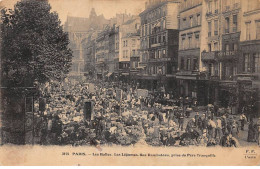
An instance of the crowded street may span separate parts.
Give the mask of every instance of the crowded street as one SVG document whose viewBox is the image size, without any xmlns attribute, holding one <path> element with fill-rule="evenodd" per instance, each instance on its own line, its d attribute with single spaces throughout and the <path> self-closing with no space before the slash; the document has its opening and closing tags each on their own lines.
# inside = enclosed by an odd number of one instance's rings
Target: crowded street
<svg viewBox="0 0 260 169">
<path fill-rule="evenodd" d="M 34 132 L 34 136 L 37 144 L 46 145 L 71 145 L 75 146 L 84 145 L 98 146 L 103 145 L 111 146 L 112 145 L 133 146 L 137 144 L 155 146 L 212 146 L 235 147 L 251 145 L 257 145 L 257 125 L 259 125 L 259 119 L 246 117 L 244 114 L 240 115 L 236 115 L 232 114 L 229 108 L 221 108 L 213 105 L 203 106 L 195 106 L 193 102 L 187 102 L 182 98 L 176 100 L 172 99 L 170 95 L 165 93 L 155 93 L 119 82 L 103 82 L 99 80 L 77 81 L 68 79 L 61 84 L 51 84 L 44 89 L 43 93 L 47 99 L 43 110 L 38 102 L 35 105 L 35 109 L 38 113 Z"/>
</svg>

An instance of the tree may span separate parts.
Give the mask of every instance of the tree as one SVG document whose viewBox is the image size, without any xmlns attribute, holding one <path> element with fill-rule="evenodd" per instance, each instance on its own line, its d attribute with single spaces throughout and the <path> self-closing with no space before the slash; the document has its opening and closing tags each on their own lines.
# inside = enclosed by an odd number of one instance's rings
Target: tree
<svg viewBox="0 0 260 169">
<path fill-rule="evenodd" d="M 46 83 L 50 81 L 60 81 L 64 79 L 69 71 L 71 65 L 72 53 L 68 46 L 69 44 L 68 34 L 63 31 L 57 12 L 51 12 L 51 7 L 46 0 L 22 0 L 17 2 L 13 10 L 7 10 L 5 9 L 1 10 L 1 36 L 2 40 L 1 53 L 1 81 L 0 100 L 1 110 L 2 132 L 6 134 L 2 138 L 4 143 L 24 144 L 27 143 L 26 138 L 32 138 L 25 135 L 28 134 L 27 128 L 31 129 L 32 124 L 28 122 L 33 119 L 33 112 L 31 112 L 33 105 L 33 100 L 38 98 L 41 92 L 41 88 Z"/>
<path fill-rule="evenodd" d="M 2 47 L 2 82 L 3 82 L 2 86 L 11 87 L 32 87 L 35 82 L 42 84 L 52 80 L 56 81 L 60 81 L 64 79 L 69 71 L 71 65 L 72 53 L 68 47 L 69 43 L 68 34 L 64 32 L 60 21 L 56 12 L 51 12 L 51 6 L 46 1 L 32 0 L 22 0 L 14 6 L 14 10 L 2 10 Z"/>
</svg>

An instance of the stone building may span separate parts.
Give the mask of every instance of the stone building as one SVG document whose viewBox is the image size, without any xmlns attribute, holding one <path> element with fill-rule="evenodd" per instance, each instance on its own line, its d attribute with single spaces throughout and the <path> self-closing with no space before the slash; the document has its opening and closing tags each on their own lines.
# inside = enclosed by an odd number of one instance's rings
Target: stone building
<svg viewBox="0 0 260 169">
<path fill-rule="evenodd" d="M 205 84 L 204 84 L 207 94 L 207 103 L 216 104 L 226 107 L 231 107 L 233 113 L 240 113 L 246 108 L 251 107 L 246 112 L 253 112 L 252 109 L 256 111 L 259 110 L 259 98 L 258 94 L 259 86 L 259 59 L 258 55 L 260 47 L 259 46 L 259 39 L 258 35 L 260 31 L 259 12 L 260 11 L 259 0 L 250 1 L 236 0 L 204 0 L 204 8 L 206 12 L 204 17 L 206 25 L 203 32 L 205 33 L 204 43 L 201 44 L 202 51 L 201 55 L 202 65 L 205 71 Z"/>
<path fill-rule="evenodd" d="M 202 88 L 199 80 L 200 76 L 199 68 L 200 60 L 201 31 L 202 25 L 202 0 L 182 0 L 181 2 L 179 16 L 180 21 L 179 28 L 180 32 L 179 33 L 179 43 L 178 66 L 178 72 L 176 77 L 178 82 L 179 92 L 179 96 L 183 97 L 183 98 L 187 97 L 195 99 L 199 99 L 200 103 L 204 93 L 203 89 L 200 91 L 198 90 Z"/>
<path fill-rule="evenodd" d="M 122 38 L 122 58 L 120 58 L 119 67 L 119 71 L 121 76 L 123 76 L 120 78 L 125 80 L 123 81 L 130 82 L 130 78 L 129 77 L 131 76 L 130 71 L 133 66 L 136 67 L 138 63 L 138 58 L 133 58 L 138 56 L 138 54 L 140 47 L 140 35 L 139 31 L 135 33 L 130 33 L 123 37 Z M 131 63 L 131 58 L 133 62 Z M 130 66 L 131 64 L 132 66 L 132 67 Z"/>
<path fill-rule="evenodd" d="M 241 31 L 241 19 L 242 15 L 241 8 L 241 0 L 206 0 L 204 5 L 205 9 L 205 25 L 204 32 L 207 33 L 205 37 L 205 42 L 202 46 L 203 50 L 201 57 L 203 65 L 206 71 L 205 74 L 206 78 L 205 85 L 204 85 L 207 90 L 207 99 L 206 103 L 217 104 L 221 106 L 227 107 L 231 107 L 233 112 L 237 111 L 237 91 L 236 76 L 238 72 L 239 56 L 240 37 Z"/>
<path fill-rule="evenodd" d="M 84 71 L 84 75 L 86 75 L 92 78 L 96 77 L 95 67 L 96 53 L 96 43 L 97 33 L 98 35 L 99 31 L 93 31 L 89 36 L 88 38 L 84 40 L 83 44 L 84 58 L 85 64 Z"/>
<path fill-rule="evenodd" d="M 141 32 L 140 41 L 141 45 L 140 52 L 140 66 L 144 68 L 138 73 L 137 77 L 141 88 L 146 88 L 150 90 L 162 90 L 165 86 L 168 90 L 175 88 L 176 85 L 175 74 L 177 70 L 178 48 L 179 41 L 178 20 L 178 14 L 179 2 L 175 0 L 154 0 L 146 2 L 146 9 L 138 15 L 141 17 Z"/>
<path fill-rule="evenodd" d="M 110 26 L 107 25 L 102 31 L 103 32 L 98 33 L 96 40 L 96 44 L 95 61 L 95 65 L 97 77 L 99 79 L 104 79 L 107 74 L 108 74 L 109 70 L 108 64 L 109 54 L 109 38 Z"/>
<path fill-rule="evenodd" d="M 241 33 L 240 40 L 240 47 L 241 51 L 240 56 L 240 63 L 238 67 L 237 82 L 239 92 L 238 96 L 239 100 L 239 110 L 242 110 L 242 108 L 249 105 L 249 110 L 247 111 L 252 113 L 252 115 L 260 116 L 259 112 L 260 98 L 259 94 L 260 82 L 259 83 L 260 75 L 260 0 L 252 0 L 248 1 L 241 1 L 242 11 Z"/>
</svg>

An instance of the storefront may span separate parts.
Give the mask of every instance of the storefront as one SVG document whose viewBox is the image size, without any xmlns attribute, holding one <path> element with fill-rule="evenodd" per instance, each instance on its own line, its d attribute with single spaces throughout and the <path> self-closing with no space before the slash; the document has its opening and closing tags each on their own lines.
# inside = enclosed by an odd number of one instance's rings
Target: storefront
<svg viewBox="0 0 260 169">
<path fill-rule="evenodd" d="M 231 108 L 232 115 L 233 114 L 237 114 L 238 112 L 238 89 L 237 82 L 235 81 L 221 81 L 219 85 L 219 105 L 220 107 Z"/>
</svg>

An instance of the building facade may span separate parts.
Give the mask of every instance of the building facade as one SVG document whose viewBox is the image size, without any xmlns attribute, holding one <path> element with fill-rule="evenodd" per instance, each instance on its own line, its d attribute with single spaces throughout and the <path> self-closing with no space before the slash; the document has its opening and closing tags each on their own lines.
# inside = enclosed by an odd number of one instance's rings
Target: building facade
<svg viewBox="0 0 260 169">
<path fill-rule="evenodd" d="M 129 80 L 130 74 L 129 75 L 130 67 L 130 60 L 131 54 L 133 50 L 138 51 L 136 50 L 140 48 L 139 38 L 140 30 L 140 18 L 137 16 L 132 16 L 132 18 L 128 20 L 121 25 L 119 25 L 118 34 L 117 45 L 119 53 L 118 54 L 118 62 L 116 63 L 118 72 L 118 77 L 122 80 L 126 82 L 130 81 Z"/>
<path fill-rule="evenodd" d="M 160 1 L 150 1 L 146 3 L 146 9 L 139 15 L 141 18 L 141 32 L 140 41 L 141 45 L 140 52 L 140 65 L 142 68 L 137 77 L 141 88 L 146 88 L 150 90 L 163 90 L 164 88 L 171 89 L 175 88 L 175 74 L 177 71 L 179 35 L 178 24 L 178 17 L 179 2 L 172 0 L 162 0 Z"/>
<path fill-rule="evenodd" d="M 109 67 L 108 63 L 109 55 L 109 37 L 110 27 L 107 25 L 102 32 L 99 33 L 96 40 L 96 46 L 95 59 L 96 57 L 95 65 L 97 77 L 99 79 L 104 79 L 105 77 L 109 72 Z"/>
<path fill-rule="evenodd" d="M 125 81 L 128 82 L 130 82 L 130 78 L 128 77 L 132 77 L 131 70 L 131 68 L 136 67 L 138 63 L 136 63 L 136 62 L 138 58 L 135 58 L 136 60 L 134 61 L 134 57 L 138 57 L 138 53 L 140 48 L 140 36 L 139 32 L 135 33 L 130 33 L 128 34 L 124 37 L 122 37 L 122 50 L 123 56 L 124 57 L 120 58 L 119 67 L 119 71 L 122 76 L 123 79 L 125 76 Z M 132 60 L 132 65 L 131 62 L 131 58 Z"/>
<path fill-rule="evenodd" d="M 243 107 L 246 107 L 250 110 L 246 110 L 253 116 L 259 116 L 259 109 L 260 101 L 259 103 L 260 98 L 259 94 L 260 84 L 259 80 L 260 72 L 260 0 L 251 0 L 249 1 L 241 1 L 242 11 L 242 17 L 241 28 L 242 30 L 240 40 L 241 38 L 240 46 L 241 52 L 239 64 L 238 68 L 237 83 L 239 91 L 238 95 L 239 97 L 239 110 L 243 110 Z"/>
<path fill-rule="evenodd" d="M 206 14 L 204 16 L 206 20 L 205 25 L 205 31 L 207 34 L 204 39 L 206 43 L 203 46 L 203 51 L 201 56 L 203 65 L 206 71 L 205 75 L 206 79 L 205 85 L 207 89 L 207 99 L 206 103 L 217 104 L 226 107 L 231 107 L 233 112 L 237 111 L 237 107 L 238 103 L 237 98 L 237 89 L 236 76 L 238 72 L 238 68 L 240 55 L 239 47 L 240 45 L 241 23 L 242 12 L 241 11 L 241 0 L 206 0 L 205 3 Z"/>
<path fill-rule="evenodd" d="M 204 30 L 207 34 L 204 39 L 204 43 L 201 45 L 203 50 L 201 54 L 202 66 L 204 68 L 205 78 L 205 86 L 208 98 L 206 103 L 217 104 L 224 107 L 231 107 L 233 113 L 241 113 L 249 105 L 255 105 L 250 108 L 254 107 L 255 111 L 260 97 L 257 95 L 259 88 L 258 73 L 259 59 L 258 61 L 259 45 L 259 39 L 258 35 L 260 30 L 258 22 L 259 18 L 259 2 L 258 0 L 247 2 L 249 1 L 237 0 L 205 0 L 203 5 L 206 12 L 204 17 L 205 21 L 205 26 Z"/>
<path fill-rule="evenodd" d="M 180 21 L 179 30 L 180 28 L 179 37 L 179 43 L 178 66 L 178 70 L 177 77 L 179 92 L 179 96 L 185 98 L 187 97 L 195 99 L 199 99 L 199 103 L 202 101 L 204 92 L 198 91 L 201 87 L 199 79 L 200 75 L 199 69 L 200 59 L 201 32 L 202 24 L 202 0 L 182 0 L 181 2 L 179 16 Z"/>
<path fill-rule="evenodd" d="M 92 33 L 91 33 L 87 39 L 85 39 L 84 48 L 84 56 L 85 64 L 84 71 L 85 75 L 90 77 L 91 78 L 97 77 L 96 76 L 95 67 L 95 63 L 96 43 L 97 31 L 96 31 Z"/>
</svg>

